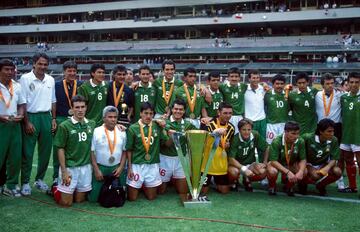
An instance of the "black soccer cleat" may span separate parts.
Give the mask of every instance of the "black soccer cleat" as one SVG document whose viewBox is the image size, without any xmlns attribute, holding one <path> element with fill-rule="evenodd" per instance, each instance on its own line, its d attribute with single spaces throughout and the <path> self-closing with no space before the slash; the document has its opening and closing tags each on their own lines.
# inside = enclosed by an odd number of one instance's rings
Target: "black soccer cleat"
<svg viewBox="0 0 360 232">
<path fill-rule="evenodd" d="M 292 188 L 288 188 L 287 191 L 287 195 L 290 197 L 294 197 L 295 196 L 294 191 L 294 189 Z"/>
<path fill-rule="evenodd" d="M 268 195 L 272 196 L 276 196 L 277 194 L 275 188 L 269 188 L 268 191 Z"/>
<path fill-rule="evenodd" d="M 322 196 L 327 196 L 327 192 L 325 187 L 321 187 L 317 186 L 316 187 L 319 192 L 319 195 Z"/>
</svg>

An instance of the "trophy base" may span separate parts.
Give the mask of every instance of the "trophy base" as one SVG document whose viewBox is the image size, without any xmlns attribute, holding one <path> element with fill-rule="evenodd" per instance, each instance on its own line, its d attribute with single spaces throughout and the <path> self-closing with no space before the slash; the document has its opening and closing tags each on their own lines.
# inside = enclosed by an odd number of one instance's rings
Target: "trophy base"
<svg viewBox="0 0 360 232">
<path fill-rule="evenodd" d="M 185 208 L 199 208 L 210 207 L 212 205 L 211 201 L 207 201 L 191 200 L 186 200 L 188 201 L 183 201 L 183 204 Z"/>
</svg>

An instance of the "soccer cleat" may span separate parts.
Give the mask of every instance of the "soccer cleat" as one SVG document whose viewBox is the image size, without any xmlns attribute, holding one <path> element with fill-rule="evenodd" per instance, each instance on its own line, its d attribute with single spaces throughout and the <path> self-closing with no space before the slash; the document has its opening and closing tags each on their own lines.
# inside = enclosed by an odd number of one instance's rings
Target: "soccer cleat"
<svg viewBox="0 0 360 232">
<path fill-rule="evenodd" d="M 303 195 L 307 195 L 307 184 L 301 183 L 298 184 L 299 193 Z"/>
<path fill-rule="evenodd" d="M 247 181 L 244 177 L 243 182 L 243 183 L 245 191 L 249 192 L 253 192 L 253 188 L 250 181 Z"/>
<path fill-rule="evenodd" d="M 40 179 L 36 181 L 35 180 L 34 186 L 39 190 L 43 192 L 47 192 L 49 189 L 48 185 L 42 180 Z"/>
<path fill-rule="evenodd" d="M 7 188 L 6 186 L 3 191 L 3 195 L 4 195 L 12 197 L 21 197 L 21 193 L 20 192 L 17 188 L 13 189 L 12 190 Z"/>
<path fill-rule="evenodd" d="M 345 189 L 345 186 L 344 181 L 342 176 L 341 175 L 340 180 L 339 178 L 336 182 L 338 190 Z"/>
<path fill-rule="evenodd" d="M 271 197 L 272 196 L 278 195 L 277 194 L 275 190 L 275 188 L 270 188 L 268 189 L 268 193 Z"/>
<path fill-rule="evenodd" d="M 231 191 L 236 192 L 240 192 L 240 189 L 238 183 L 234 184 L 230 187 L 230 189 Z"/>
<path fill-rule="evenodd" d="M 25 183 L 27 184 L 23 184 L 21 190 L 21 194 L 24 196 L 30 196 L 31 194 L 31 188 L 29 184 L 30 183 Z"/>
<path fill-rule="evenodd" d="M 200 194 L 198 198 L 198 201 L 210 201 L 207 196 L 208 195 L 202 194 Z"/>
<path fill-rule="evenodd" d="M 295 196 L 293 188 L 288 188 L 287 191 L 287 195 L 291 197 L 294 197 Z"/>
<path fill-rule="evenodd" d="M 267 178 L 264 179 L 260 182 L 262 186 L 266 187 L 264 186 L 268 186 L 269 183 Z"/>
<path fill-rule="evenodd" d="M 325 187 L 316 186 L 317 190 L 319 191 L 319 195 L 322 196 L 327 196 L 327 192 Z"/>
<path fill-rule="evenodd" d="M 355 189 L 353 188 L 347 187 L 343 189 L 338 189 L 338 192 L 345 193 L 357 193 L 358 192 L 356 188 Z"/>
</svg>

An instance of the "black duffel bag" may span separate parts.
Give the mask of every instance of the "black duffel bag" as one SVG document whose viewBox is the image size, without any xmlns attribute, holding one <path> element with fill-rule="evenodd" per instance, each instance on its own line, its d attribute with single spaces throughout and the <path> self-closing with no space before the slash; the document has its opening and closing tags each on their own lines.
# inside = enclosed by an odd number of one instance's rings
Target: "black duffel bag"
<svg viewBox="0 0 360 232">
<path fill-rule="evenodd" d="M 125 191 L 123 187 L 119 185 L 119 179 L 112 175 L 106 175 L 108 176 L 104 176 L 104 182 L 101 188 L 99 196 L 98 201 L 100 205 L 107 208 L 114 207 L 121 207 L 125 204 L 126 195 Z"/>
</svg>

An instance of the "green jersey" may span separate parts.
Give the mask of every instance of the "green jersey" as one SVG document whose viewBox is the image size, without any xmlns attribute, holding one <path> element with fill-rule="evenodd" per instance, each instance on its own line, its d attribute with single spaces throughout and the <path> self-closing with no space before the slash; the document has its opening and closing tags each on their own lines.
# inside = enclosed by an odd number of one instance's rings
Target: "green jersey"
<svg viewBox="0 0 360 232">
<path fill-rule="evenodd" d="M 138 121 L 130 126 L 127 132 L 127 137 L 126 150 L 132 151 L 132 155 L 131 160 L 133 164 L 149 164 L 160 163 L 159 153 L 160 151 L 160 144 L 168 140 L 170 138 L 166 135 L 166 131 L 159 126 L 155 123 L 152 123 L 152 135 L 150 141 L 150 146 L 148 154 L 150 155 L 150 160 L 145 160 L 146 151 L 142 141 L 140 130 L 140 125 Z M 143 128 L 144 132 L 145 139 L 147 139 L 148 134 L 149 130 L 149 126 L 145 124 Z"/>
<path fill-rule="evenodd" d="M 220 103 L 223 102 L 223 97 L 222 93 L 218 90 L 214 92 L 209 88 L 209 90 L 212 96 L 212 102 L 210 104 L 206 104 L 206 110 L 209 118 L 210 117 L 216 117 L 217 115 L 217 113 Z"/>
<path fill-rule="evenodd" d="M 188 121 L 183 119 L 179 122 L 175 121 L 171 115 L 170 119 L 166 120 L 166 125 L 165 129 L 166 131 L 171 130 L 175 130 L 175 131 L 184 133 L 185 131 L 192 130 L 196 130 L 196 127 Z M 163 155 L 175 157 L 173 156 L 177 156 L 177 152 L 174 144 L 170 147 L 163 145 L 162 145 L 160 149 L 160 153 Z M 186 154 L 185 151 L 186 142 L 185 137 L 181 137 L 180 140 L 180 141 L 183 151 L 184 156 Z"/>
<path fill-rule="evenodd" d="M 219 89 L 223 95 L 224 101 L 225 102 L 233 106 L 233 115 L 244 115 L 244 101 L 245 101 L 244 97 L 247 87 L 248 86 L 243 83 L 238 83 L 238 85 L 232 86 L 228 83 L 229 84 L 221 84 Z"/>
<path fill-rule="evenodd" d="M 94 121 L 85 119 L 84 118 L 84 122 L 78 122 L 73 117 L 66 120 L 58 126 L 57 132 L 55 136 L 54 142 L 54 146 L 58 148 L 63 148 L 65 151 L 65 163 L 66 167 L 76 167 L 85 165 L 90 163 L 90 157 L 91 143 L 94 129 L 96 126 Z"/>
<path fill-rule="evenodd" d="M 107 104 L 108 84 L 104 81 L 98 85 L 96 85 L 92 82 L 92 78 L 90 80 L 83 83 L 78 89 L 78 94 L 83 96 L 87 101 L 87 105 L 86 118 L 90 119 L 95 121 L 97 127 L 103 124 L 102 116 L 102 112 L 104 108 L 105 108 Z"/>
<path fill-rule="evenodd" d="M 304 141 L 301 137 L 298 138 L 293 145 L 294 146 L 288 145 L 288 153 L 290 157 L 289 164 L 290 165 L 287 164 L 285 152 L 285 137 L 284 139 L 285 134 L 282 134 L 275 138 L 271 144 L 269 154 L 269 161 L 277 161 L 283 165 L 284 166 L 288 166 L 298 162 L 302 160 L 306 160 L 305 142 Z"/>
<path fill-rule="evenodd" d="M 326 164 L 328 161 L 333 160 L 338 160 L 340 155 L 340 152 L 338 142 L 336 137 L 335 136 L 330 140 L 328 140 L 322 143 L 320 141 L 319 136 L 311 133 L 309 133 L 302 136 L 305 142 L 306 150 L 306 157 L 307 163 L 309 163 L 313 165 L 319 165 Z"/>
<path fill-rule="evenodd" d="M 197 87 L 196 90 L 196 99 L 194 108 L 194 112 L 195 118 L 197 118 L 201 117 L 201 114 L 202 108 L 205 108 L 205 101 L 204 97 L 200 95 L 200 91 Z M 180 99 L 184 100 L 187 104 L 186 110 L 185 113 L 185 117 L 189 118 L 189 117 L 191 113 L 190 108 L 185 91 L 184 85 L 183 85 L 176 90 L 175 95 L 175 99 Z M 190 95 L 192 101 L 194 94 L 194 86 L 192 87 L 188 86 L 189 95 Z"/>
<path fill-rule="evenodd" d="M 135 97 L 134 108 L 134 119 L 132 119 L 136 122 L 139 120 L 140 116 L 141 105 L 146 102 L 149 102 L 154 108 L 156 97 L 156 90 L 152 85 L 151 83 L 146 87 L 141 84 L 141 82 L 140 82 L 138 87 L 135 91 L 134 93 Z"/>
<path fill-rule="evenodd" d="M 165 113 L 165 108 L 168 106 L 171 107 L 170 105 L 173 100 L 174 100 L 175 96 L 175 92 L 177 88 L 182 86 L 183 82 L 180 80 L 173 78 L 173 80 L 169 82 L 165 80 L 165 78 L 159 78 L 154 81 L 153 85 L 156 90 L 156 100 L 155 111 L 157 114 L 161 114 L 161 115 Z M 162 84 L 163 86 L 163 79 L 164 83 L 166 92 L 165 91 L 166 96 L 169 96 L 169 100 L 168 105 L 166 103 L 165 99 L 163 95 L 163 89 Z M 170 90 L 172 85 L 174 85 L 171 95 L 170 97 Z"/>
<path fill-rule="evenodd" d="M 341 143 L 346 144 L 351 144 L 360 145 L 360 90 L 355 96 L 351 95 L 351 93 L 347 93 L 342 96 L 341 97 L 341 103 L 342 123 L 342 139 Z"/>
<path fill-rule="evenodd" d="M 294 91 L 289 94 L 289 101 L 290 107 L 292 111 L 292 116 L 294 120 L 300 124 L 300 134 L 309 133 L 314 133 L 316 129 L 317 123 L 317 117 L 315 103 L 315 97 L 318 90 L 312 88 L 312 89 L 308 87 L 305 93 L 298 91 Z"/>
<path fill-rule="evenodd" d="M 268 124 L 285 123 L 288 121 L 289 105 L 284 93 L 279 94 L 272 90 L 273 91 L 265 93 L 264 102 L 265 110 L 267 122 Z"/>
<path fill-rule="evenodd" d="M 232 142 L 231 143 L 229 151 L 229 156 L 236 159 L 240 164 L 245 165 L 252 164 L 250 163 L 256 162 L 255 151 L 256 148 L 259 152 L 259 150 L 264 153 L 268 146 L 268 145 L 263 137 L 259 135 L 260 134 L 256 131 L 252 131 L 252 132 L 248 141 L 244 141 L 239 132 L 234 138 Z"/>
</svg>

